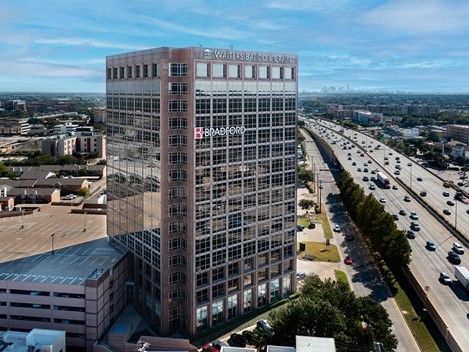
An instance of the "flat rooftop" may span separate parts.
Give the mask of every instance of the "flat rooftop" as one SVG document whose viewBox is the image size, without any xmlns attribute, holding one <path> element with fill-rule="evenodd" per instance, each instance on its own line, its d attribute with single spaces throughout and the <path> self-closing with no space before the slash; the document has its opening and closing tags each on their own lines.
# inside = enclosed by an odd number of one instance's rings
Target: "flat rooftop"
<svg viewBox="0 0 469 352">
<path fill-rule="evenodd" d="M 96 214 L 77 214 L 71 213 L 72 206 L 55 206 L 47 205 L 30 215 L 5 218 L 0 218 L 0 280 L 77 285 L 83 285 L 86 279 L 100 273 L 102 269 L 106 270 L 112 266 L 122 257 L 123 253 L 108 244 L 106 232 L 106 215 Z"/>
</svg>

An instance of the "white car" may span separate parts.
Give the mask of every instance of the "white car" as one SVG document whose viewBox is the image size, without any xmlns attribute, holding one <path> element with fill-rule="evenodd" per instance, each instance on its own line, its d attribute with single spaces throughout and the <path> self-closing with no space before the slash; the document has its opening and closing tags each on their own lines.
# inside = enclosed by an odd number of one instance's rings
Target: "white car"
<svg viewBox="0 0 469 352">
<path fill-rule="evenodd" d="M 456 242 L 453 243 L 453 248 L 452 248 L 454 252 L 456 252 L 458 254 L 464 254 L 464 249 L 460 243 Z"/>
<path fill-rule="evenodd" d="M 411 212 L 410 218 L 414 220 L 418 220 L 419 218 L 417 214 L 415 213 L 417 212 Z"/>
<path fill-rule="evenodd" d="M 386 203 L 386 199 L 382 197 L 378 200 L 382 203 Z"/>
<path fill-rule="evenodd" d="M 334 231 L 336 232 L 340 232 L 341 231 L 340 226 L 336 224 L 334 227 Z"/>
</svg>

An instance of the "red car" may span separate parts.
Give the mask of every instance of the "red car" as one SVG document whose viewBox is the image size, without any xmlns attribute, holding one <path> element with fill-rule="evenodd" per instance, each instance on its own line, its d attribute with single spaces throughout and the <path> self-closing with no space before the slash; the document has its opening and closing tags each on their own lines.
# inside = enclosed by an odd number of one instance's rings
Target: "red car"
<svg viewBox="0 0 469 352">
<path fill-rule="evenodd" d="M 348 265 L 352 265 L 353 263 L 352 258 L 351 260 L 350 256 L 347 256 L 344 260 L 344 264 Z"/>
</svg>

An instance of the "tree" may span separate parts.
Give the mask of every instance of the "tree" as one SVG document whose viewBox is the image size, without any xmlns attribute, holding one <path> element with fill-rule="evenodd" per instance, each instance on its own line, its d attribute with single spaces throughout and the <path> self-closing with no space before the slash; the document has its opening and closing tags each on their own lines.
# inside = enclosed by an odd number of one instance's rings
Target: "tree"
<svg viewBox="0 0 469 352">
<path fill-rule="evenodd" d="M 394 350 L 397 346 L 397 341 L 391 330 L 392 323 L 386 311 L 381 305 L 370 298 L 358 297 L 343 283 L 330 280 L 323 281 L 316 275 L 305 278 L 302 297 L 270 313 L 269 320 L 274 333 L 263 338 L 259 342 L 259 347 L 264 344 L 295 346 L 296 335 L 327 337 L 333 337 L 338 345 L 347 345 L 350 350 L 372 350 L 373 341 L 381 341 L 385 350 Z"/>
<path fill-rule="evenodd" d="M 303 183 L 311 182 L 314 181 L 314 173 L 310 170 L 306 170 L 305 168 L 301 167 L 298 170 L 298 180 Z"/>
<path fill-rule="evenodd" d="M 77 191 L 77 195 L 85 198 L 89 197 L 90 193 L 89 189 L 87 187 L 83 187 L 81 188 Z"/>
<path fill-rule="evenodd" d="M 298 204 L 299 205 L 301 209 L 305 210 L 307 214 L 308 209 L 309 209 L 314 206 L 314 201 L 309 199 L 301 199 Z"/>
</svg>

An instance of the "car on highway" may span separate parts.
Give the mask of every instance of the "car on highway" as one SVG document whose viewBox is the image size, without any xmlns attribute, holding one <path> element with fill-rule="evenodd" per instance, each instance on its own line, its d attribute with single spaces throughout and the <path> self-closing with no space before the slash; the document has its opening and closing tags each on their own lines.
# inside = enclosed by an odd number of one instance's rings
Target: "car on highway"
<svg viewBox="0 0 469 352">
<path fill-rule="evenodd" d="M 385 161 L 385 165 L 389 165 L 389 161 Z"/>
<path fill-rule="evenodd" d="M 467 208 L 466 213 L 469 214 L 469 209 L 468 210 Z"/>
<path fill-rule="evenodd" d="M 371 170 L 371 174 L 376 174 L 376 171 L 375 170 Z"/>
<path fill-rule="evenodd" d="M 344 258 L 344 264 L 348 265 L 352 265 L 353 263 L 353 262 L 350 256 L 348 256 Z"/>
<path fill-rule="evenodd" d="M 424 197 L 427 196 L 427 192 L 425 191 L 421 191 L 420 194 L 420 196 Z"/>
<path fill-rule="evenodd" d="M 446 285 L 450 285 L 452 282 L 451 278 L 449 276 L 446 272 L 440 272 L 439 278 L 440 282 Z"/>
<path fill-rule="evenodd" d="M 450 193 L 445 191 L 442 193 L 444 197 L 449 197 L 450 195 Z"/>
<path fill-rule="evenodd" d="M 363 176 L 362 180 L 366 182 L 370 180 L 369 179 L 368 176 Z"/>
<path fill-rule="evenodd" d="M 417 177 L 417 181 L 422 181 L 424 180 L 420 177 Z"/>
<path fill-rule="evenodd" d="M 450 262 L 457 265 L 461 263 L 461 259 L 459 255 L 455 252 L 451 250 L 450 250 L 447 257 Z"/>
<path fill-rule="evenodd" d="M 443 209 L 443 213 L 446 215 L 451 215 L 451 211 L 448 209 Z"/>
<path fill-rule="evenodd" d="M 386 199 L 383 197 L 382 196 L 379 200 L 380 203 L 386 203 Z"/>
<path fill-rule="evenodd" d="M 404 216 L 407 215 L 406 211 L 403 209 L 402 208 L 399 212 L 399 214 Z"/>
<path fill-rule="evenodd" d="M 415 235 L 414 231 L 411 230 L 407 230 L 407 238 L 411 239 L 415 239 Z"/>
<path fill-rule="evenodd" d="M 372 183 L 369 187 L 370 190 L 376 190 L 376 186 L 373 184 Z"/>
<path fill-rule="evenodd" d="M 392 188 L 393 190 L 397 190 L 398 189 L 397 185 L 393 185 Z"/>
<path fill-rule="evenodd" d="M 436 246 L 434 242 L 430 240 L 429 239 L 426 243 L 426 248 L 431 251 L 435 251 L 436 250 Z"/>
<path fill-rule="evenodd" d="M 396 175 L 400 175 L 400 171 L 399 170 L 395 170 L 394 173 Z"/>
<path fill-rule="evenodd" d="M 398 219 L 399 221 L 399 216 L 396 214 L 391 215 L 393 216 L 393 219 L 397 221 Z"/>
<path fill-rule="evenodd" d="M 388 157 L 384 157 L 384 160 L 387 161 L 388 159 Z"/>
<path fill-rule="evenodd" d="M 412 166 L 412 163 L 408 163 L 407 166 Z"/>
<path fill-rule="evenodd" d="M 455 201 L 449 200 L 447 201 L 447 205 L 452 206 L 454 206 L 455 203 L 453 202 Z"/>
<path fill-rule="evenodd" d="M 416 231 L 420 231 L 420 225 L 416 222 L 412 221 L 410 227 L 412 230 Z"/>
<path fill-rule="evenodd" d="M 405 203 L 406 202 L 410 202 L 411 200 L 410 196 L 408 195 L 407 194 L 404 198 Z"/>
<path fill-rule="evenodd" d="M 416 212 L 412 211 L 410 215 L 410 218 L 414 220 L 418 220 L 419 218 L 419 217 Z"/>
<path fill-rule="evenodd" d="M 359 169 L 358 167 L 357 172 L 361 172 L 362 171 L 360 167 Z"/>
<path fill-rule="evenodd" d="M 336 232 L 340 232 L 341 230 L 340 226 L 337 224 L 335 224 L 334 227 L 334 231 Z"/>
<path fill-rule="evenodd" d="M 454 242 L 452 248 L 452 250 L 458 254 L 464 254 L 464 249 L 460 243 L 456 242 Z"/>
<path fill-rule="evenodd" d="M 346 159 L 348 160 L 352 160 L 352 157 L 350 156 Z"/>
<path fill-rule="evenodd" d="M 364 168 L 363 171 L 364 172 L 368 172 L 368 168 Z"/>
</svg>

